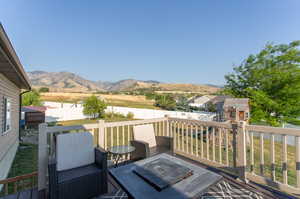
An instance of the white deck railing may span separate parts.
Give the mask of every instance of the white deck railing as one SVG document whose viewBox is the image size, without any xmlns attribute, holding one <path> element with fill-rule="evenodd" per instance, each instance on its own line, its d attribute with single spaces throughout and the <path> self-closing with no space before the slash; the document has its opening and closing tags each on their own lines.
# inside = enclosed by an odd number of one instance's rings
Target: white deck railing
<svg viewBox="0 0 300 199">
<path fill-rule="evenodd" d="M 247 125 L 243 122 L 237 124 L 233 124 L 229 122 L 217 122 L 170 118 L 164 118 L 107 123 L 102 120 L 95 124 L 90 124 L 74 126 L 59 126 L 49 127 L 45 124 L 39 125 L 39 176 L 38 183 L 39 191 L 45 190 L 47 183 L 47 168 L 49 155 L 53 155 L 55 142 L 54 135 L 61 133 L 89 131 L 94 135 L 94 141 L 95 145 L 107 149 L 112 146 L 119 145 L 128 145 L 133 138 L 133 126 L 144 124 L 153 124 L 156 135 L 173 137 L 173 144 L 175 153 L 205 164 L 218 168 L 236 175 L 243 181 L 247 182 L 249 180 L 271 186 L 282 191 L 299 194 L 300 190 L 300 130 L 251 125 Z M 287 137 L 295 137 L 294 145 L 288 144 Z M 281 154 L 278 161 L 278 151 Z M 282 136 L 282 140 L 277 137 Z"/>
</svg>

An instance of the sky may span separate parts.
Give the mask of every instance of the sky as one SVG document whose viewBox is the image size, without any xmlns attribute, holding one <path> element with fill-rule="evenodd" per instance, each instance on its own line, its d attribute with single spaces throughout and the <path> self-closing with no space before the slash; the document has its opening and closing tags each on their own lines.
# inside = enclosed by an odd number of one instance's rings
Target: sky
<svg viewBox="0 0 300 199">
<path fill-rule="evenodd" d="M 264 47 L 267 42 L 286 43 L 300 39 L 300 0 L 191 0 L 187 1 L 181 0 L 85 0 L 1 0 L 0 13 L 0 20 L 6 31 L 26 71 L 42 70 L 52 72 L 69 71 L 91 80 L 114 81 L 131 78 L 142 80 L 155 80 L 173 83 L 191 83 L 224 85 L 225 81 L 224 76 L 232 71 L 234 65 L 239 65 L 248 55 L 257 53 Z"/>
</svg>

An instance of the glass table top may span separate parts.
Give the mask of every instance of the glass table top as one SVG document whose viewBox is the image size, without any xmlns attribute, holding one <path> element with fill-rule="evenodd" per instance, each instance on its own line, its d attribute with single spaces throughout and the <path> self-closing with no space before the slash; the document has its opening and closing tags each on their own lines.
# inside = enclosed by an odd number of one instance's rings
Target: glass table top
<svg viewBox="0 0 300 199">
<path fill-rule="evenodd" d="M 135 149 L 135 147 L 127 145 L 121 145 L 119 146 L 115 146 L 108 148 L 108 150 L 110 153 L 117 154 L 127 154 L 133 152 Z"/>
</svg>

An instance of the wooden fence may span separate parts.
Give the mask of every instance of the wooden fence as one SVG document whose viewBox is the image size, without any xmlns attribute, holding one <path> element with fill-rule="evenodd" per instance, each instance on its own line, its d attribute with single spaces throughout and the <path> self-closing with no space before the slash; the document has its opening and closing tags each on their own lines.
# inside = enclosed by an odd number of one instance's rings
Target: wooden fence
<svg viewBox="0 0 300 199">
<path fill-rule="evenodd" d="M 271 186 L 283 191 L 300 194 L 300 130 L 250 125 L 243 122 L 234 124 L 227 122 L 217 122 L 170 118 L 164 118 L 107 123 L 101 120 L 96 124 L 91 124 L 75 126 L 59 126 L 49 127 L 45 124 L 39 125 L 39 156 L 38 187 L 39 191 L 45 190 L 47 183 L 47 172 L 48 156 L 54 154 L 55 144 L 55 134 L 73 132 L 77 132 L 90 131 L 94 136 L 94 140 L 95 146 L 100 146 L 106 149 L 112 146 L 129 144 L 133 137 L 133 126 L 144 124 L 153 124 L 156 135 L 167 136 L 173 137 L 175 153 L 234 174 L 241 180 L 245 182 L 249 180 Z M 294 145 L 290 145 L 286 139 L 291 136 L 296 138 Z M 281 161 L 277 160 L 278 149 L 280 149 Z M 278 139 L 276 136 L 281 136 L 282 140 Z"/>
</svg>

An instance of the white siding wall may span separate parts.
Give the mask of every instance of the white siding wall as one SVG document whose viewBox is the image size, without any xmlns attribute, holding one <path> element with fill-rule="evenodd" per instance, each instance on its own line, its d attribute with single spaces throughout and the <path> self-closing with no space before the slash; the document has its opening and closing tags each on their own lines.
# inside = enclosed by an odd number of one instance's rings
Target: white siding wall
<svg viewBox="0 0 300 199">
<path fill-rule="evenodd" d="M 0 73 L 0 128 L 3 129 L 3 117 L 4 113 L 3 100 L 4 97 L 9 97 L 11 104 L 11 128 L 6 134 L 2 135 L 0 133 L 0 179 L 4 179 L 8 173 L 11 164 L 14 158 L 18 144 L 19 128 L 19 97 L 20 89 L 16 87 L 13 83 L 8 80 L 4 75 Z"/>
</svg>

